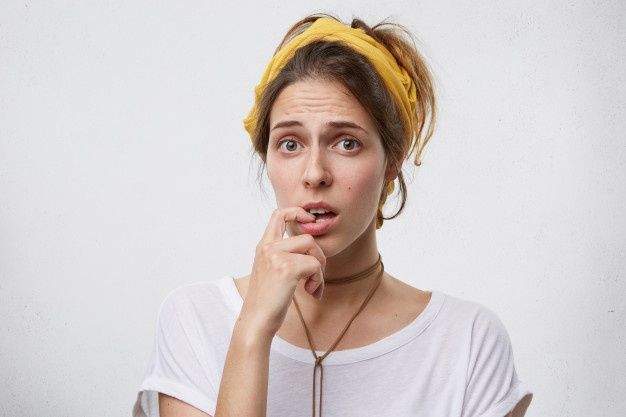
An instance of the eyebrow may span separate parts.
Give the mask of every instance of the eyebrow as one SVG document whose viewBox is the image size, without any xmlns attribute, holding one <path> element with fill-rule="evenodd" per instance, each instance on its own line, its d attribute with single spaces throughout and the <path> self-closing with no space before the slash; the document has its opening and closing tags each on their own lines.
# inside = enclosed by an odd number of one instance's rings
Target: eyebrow
<svg viewBox="0 0 626 417">
<path fill-rule="evenodd" d="M 353 122 L 349 121 L 330 121 L 326 123 L 326 126 L 336 128 L 353 128 L 361 130 L 366 133 L 368 133 L 364 128 L 357 124 Z M 302 123 L 296 120 L 285 120 L 287 121 L 282 121 L 273 126 L 270 131 L 278 128 L 287 127 L 298 126 L 302 126 Z"/>
</svg>

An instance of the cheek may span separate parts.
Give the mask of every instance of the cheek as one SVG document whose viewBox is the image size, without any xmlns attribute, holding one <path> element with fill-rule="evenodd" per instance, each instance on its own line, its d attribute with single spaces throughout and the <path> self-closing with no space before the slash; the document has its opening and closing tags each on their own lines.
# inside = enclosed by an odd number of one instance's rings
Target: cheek
<svg viewBox="0 0 626 417">
<path fill-rule="evenodd" d="M 360 204 L 355 204 L 355 207 L 359 210 L 369 211 L 373 205 L 377 205 L 380 195 L 380 185 L 375 182 L 376 173 L 372 171 L 371 175 L 355 176 L 346 181 L 348 182 L 345 188 L 347 196 L 351 200 L 358 200 Z"/>
<path fill-rule="evenodd" d="M 297 177 L 287 168 L 283 166 L 273 166 L 270 172 L 268 168 L 268 177 L 276 195 L 282 201 L 284 197 L 288 197 L 291 192 L 297 188 Z"/>
<path fill-rule="evenodd" d="M 356 182 L 352 182 L 351 186 L 352 188 L 351 192 L 355 195 L 364 200 L 371 200 L 373 195 L 374 196 L 378 194 L 377 185 L 371 179 L 363 180 Z"/>
</svg>

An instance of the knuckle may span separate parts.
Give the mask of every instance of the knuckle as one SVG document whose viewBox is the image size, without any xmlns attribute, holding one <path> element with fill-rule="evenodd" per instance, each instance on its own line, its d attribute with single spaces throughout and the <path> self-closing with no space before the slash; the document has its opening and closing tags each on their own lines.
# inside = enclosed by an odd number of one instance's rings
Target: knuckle
<svg viewBox="0 0 626 417">
<path fill-rule="evenodd" d="M 315 240 L 313 236 L 309 234 L 304 234 L 306 242 L 307 243 L 311 245 L 315 243 Z"/>
<path fill-rule="evenodd" d="M 269 253 L 270 249 L 270 244 L 266 242 L 259 242 L 261 243 L 257 244 L 257 253 L 261 254 L 262 255 L 266 255 Z"/>
<path fill-rule="evenodd" d="M 279 267 L 284 261 L 278 252 L 268 252 L 268 257 L 271 264 L 275 267 Z"/>
<path fill-rule="evenodd" d="M 276 265 L 275 263 L 275 268 L 278 273 L 283 276 L 288 274 L 288 273 L 291 269 L 291 267 L 288 261 L 283 260 L 281 261 L 277 261 Z"/>
<path fill-rule="evenodd" d="M 315 261 L 315 265 L 316 269 L 322 270 L 322 262 L 320 262 L 320 260 L 316 258 Z"/>
</svg>

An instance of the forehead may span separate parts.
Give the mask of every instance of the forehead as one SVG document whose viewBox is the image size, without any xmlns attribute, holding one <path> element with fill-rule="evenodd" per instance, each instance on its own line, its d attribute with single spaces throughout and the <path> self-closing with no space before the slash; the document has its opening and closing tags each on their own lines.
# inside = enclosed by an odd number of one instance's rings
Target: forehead
<svg viewBox="0 0 626 417">
<path fill-rule="evenodd" d="M 273 104 L 270 114 L 270 126 L 286 118 L 312 122 L 316 120 L 323 121 L 334 118 L 340 117 L 371 128 L 373 123 L 367 111 L 344 85 L 337 81 L 323 80 L 302 80 L 289 85 L 283 89 Z"/>
</svg>

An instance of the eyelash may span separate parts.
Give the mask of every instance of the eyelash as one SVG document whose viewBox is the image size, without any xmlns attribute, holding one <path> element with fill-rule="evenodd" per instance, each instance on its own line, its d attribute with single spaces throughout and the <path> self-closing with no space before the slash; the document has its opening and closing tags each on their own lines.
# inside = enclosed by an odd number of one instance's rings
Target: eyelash
<svg viewBox="0 0 626 417">
<path fill-rule="evenodd" d="M 360 142 L 357 140 L 353 138 L 349 137 L 343 137 L 340 142 L 349 141 L 356 143 L 358 147 L 362 146 Z M 298 143 L 297 141 L 292 138 L 288 138 L 290 139 L 284 139 L 278 142 L 277 141 L 276 147 L 279 148 L 281 147 L 283 143 L 288 142 L 293 142 Z M 350 153 L 355 152 L 354 150 L 349 150 Z M 289 153 L 294 153 L 292 152 L 286 152 Z"/>
</svg>

